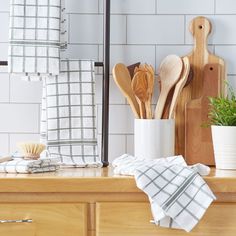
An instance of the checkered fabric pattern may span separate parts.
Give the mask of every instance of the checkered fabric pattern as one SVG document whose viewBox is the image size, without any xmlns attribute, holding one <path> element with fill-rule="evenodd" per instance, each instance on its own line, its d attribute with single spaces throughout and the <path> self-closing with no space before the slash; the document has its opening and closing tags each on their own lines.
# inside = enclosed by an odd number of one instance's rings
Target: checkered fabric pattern
<svg viewBox="0 0 236 236">
<path fill-rule="evenodd" d="M 62 164 L 67 166 L 80 167 L 101 167 L 102 163 L 99 159 L 97 149 L 96 122 L 94 77 L 94 62 L 87 60 L 61 60 L 61 72 L 59 76 L 55 76 L 51 78 L 44 79 L 42 109 L 41 136 L 41 141 L 47 146 L 51 156 L 56 158 L 60 158 Z"/>
<path fill-rule="evenodd" d="M 200 220 L 211 203 L 216 199 L 214 195 L 203 179 L 199 174 L 205 174 L 209 173 L 209 167 L 199 164 L 189 167 L 186 164 L 182 156 L 178 156 L 153 160 L 140 160 L 128 155 L 124 155 L 113 162 L 116 173 L 128 173 L 129 167 L 127 166 L 132 166 L 130 174 L 135 176 L 137 186 L 148 195 L 150 201 L 155 224 L 160 226 L 172 228 L 181 228 L 188 232 L 191 231 Z M 142 161 L 144 165 L 140 165 Z"/>
<path fill-rule="evenodd" d="M 60 46 L 66 43 L 61 41 L 61 40 L 66 31 L 61 31 L 62 25 L 64 29 L 65 22 L 64 15 L 64 10 L 61 0 L 11 0 L 10 9 L 9 45 L 9 56 L 8 60 L 9 64 L 8 68 L 9 73 L 20 74 L 24 79 L 31 80 L 40 80 L 43 76 L 54 75 L 58 75 L 60 70 Z"/>
<path fill-rule="evenodd" d="M 37 173 L 50 172 L 58 170 L 60 167 L 57 162 L 59 162 L 57 160 L 49 159 L 29 160 L 25 160 L 21 158 L 17 158 L 13 160 L 1 163 L 0 164 L 0 172 L 3 173 Z"/>
</svg>

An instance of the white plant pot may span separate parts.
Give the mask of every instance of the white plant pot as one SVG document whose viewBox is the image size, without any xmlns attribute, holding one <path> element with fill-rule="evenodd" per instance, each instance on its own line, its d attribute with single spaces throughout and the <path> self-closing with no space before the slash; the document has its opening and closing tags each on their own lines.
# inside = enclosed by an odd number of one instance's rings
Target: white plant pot
<svg viewBox="0 0 236 236">
<path fill-rule="evenodd" d="M 213 143 L 215 160 L 217 169 L 236 169 L 236 127 L 234 126 L 211 126 Z"/>
<path fill-rule="evenodd" d="M 175 121 L 171 119 L 135 119 L 134 136 L 134 146 L 135 156 L 142 159 L 153 159 L 171 156 L 175 155 L 174 154 L 175 142 Z"/>
</svg>

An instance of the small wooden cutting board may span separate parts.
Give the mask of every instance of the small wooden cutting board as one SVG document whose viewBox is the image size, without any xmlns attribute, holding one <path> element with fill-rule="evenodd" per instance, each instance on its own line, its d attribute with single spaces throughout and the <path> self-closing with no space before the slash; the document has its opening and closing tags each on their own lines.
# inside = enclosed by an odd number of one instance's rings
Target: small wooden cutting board
<svg viewBox="0 0 236 236">
<path fill-rule="evenodd" d="M 203 127 L 203 125 L 207 123 L 208 119 L 209 103 L 208 97 L 216 97 L 220 95 L 220 82 L 221 84 L 220 75 L 221 77 L 220 65 L 216 64 L 208 64 L 204 67 L 203 76 L 203 86 L 202 97 L 191 101 L 186 104 L 186 137 L 185 154 L 186 160 L 188 164 L 202 163 L 208 165 L 215 165 L 214 158 L 213 147 L 210 127 Z"/>
</svg>

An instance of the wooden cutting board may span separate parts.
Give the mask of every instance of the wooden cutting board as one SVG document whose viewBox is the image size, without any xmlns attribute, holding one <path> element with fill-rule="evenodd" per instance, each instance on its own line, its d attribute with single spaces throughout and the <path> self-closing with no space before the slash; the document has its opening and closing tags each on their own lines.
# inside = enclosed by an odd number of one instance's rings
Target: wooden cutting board
<svg viewBox="0 0 236 236">
<path fill-rule="evenodd" d="M 208 51 L 207 44 L 208 37 L 211 31 L 212 27 L 210 21 L 206 18 L 201 16 L 193 19 L 190 25 L 190 32 L 192 33 L 194 40 L 194 45 L 193 49 L 191 53 L 187 55 L 190 61 L 190 65 L 193 70 L 193 79 L 191 83 L 183 89 L 183 90 L 177 104 L 175 121 L 176 121 L 175 147 L 176 154 L 185 155 L 185 106 L 188 101 L 202 97 L 203 79 L 203 69 L 206 64 L 212 63 L 216 63 L 220 65 L 220 89 L 222 92 L 225 90 L 223 81 L 224 81 L 226 77 L 226 73 L 225 64 L 224 60 Z"/>
<path fill-rule="evenodd" d="M 214 158 L 213 147 L 210 127 L 202 127 L 202 125 L 206 123 L 208 119 L 209 103 L 208 97 L 216 97 L 220 95 L 220 91 L 219 90 L 221 81 L 220 79 L 221 73 L 220 69 L 220 65 L 216 64 L 208 64 L 204 66 L 203 77 L 203 85 L 202 96 L 200 99 L 196 99 L 192 100 L 186 104 L 186 124 L 185 157 L 188 164 L 194 164 L 199 162 L 208 165 L 215 165 Z"/>
</svg>

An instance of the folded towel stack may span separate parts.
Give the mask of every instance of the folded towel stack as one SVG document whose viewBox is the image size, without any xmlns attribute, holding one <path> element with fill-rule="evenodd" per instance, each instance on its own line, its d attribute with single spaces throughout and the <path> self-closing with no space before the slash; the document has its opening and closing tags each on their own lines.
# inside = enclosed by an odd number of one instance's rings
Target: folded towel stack
<svg viewBox="0 0 236 236">
<path fill-rule="evenodd" d="M 58 170 L 60 167 L 58 163 L 57 164 L 58 160 L 54 159 L 48 159 L 30 160 L 26 160 L 19 158 L 14 159 L 14 160 L 1 163 L 0 164 L 0 172 L 3 173 L 37 173 L 50 172 Z"/>
<path fill-rule="evenodd" d="M 60 75 L 43 80 L 44 84 L 43 89 L 42 111 L 41 134 L 41 142 L 46 145 L 51 157 L 60 158 L 62 165 L 76 167 L 101 167 L 102 164 L 98 157 L 97 144 L 95 97 L 94 78 L 94 62 L 87 60 L 61 60 L 61 71 Z"/>
<path fill-rule="evenodd" d="M 64 15 L 64 9 L 61 5 L 61 0 L 16 0 L 11 0 L 10 11 L 10 21 L 9 44 L 9 60 L 8 58 L 9 66 L 9 73 L 14 73 L 21 74 L 24 79 L 33 80 L 40 80 L 43 76 L 58 75 L 60 70 L 60 49 L 61 45 L 66 43 L 61 41 L 61 35 L 63 35 L 62 29 L 65 24 Z"/>
<path fill-rule="evenodd" d="M 114 160 L 113 164 L 116 174 L 133 175 L 135 176 L 137 186 L 148 195 L 150 202 L 155 224 L 160 226 L 172 228 L 181 228 L 188 232 L 191 231 L 200 220 L 209 206 L 216 198 L 206 183 L 200 175 L 208 175 L 210 170 L 209 167 L 199 164 L 188 167 L 182 156 L 177 156 L 166 158 L 151 160 L 141 160 L 128 155 L 124 155 Z"/>
</svg>

